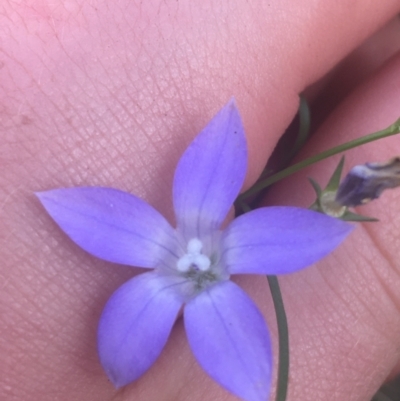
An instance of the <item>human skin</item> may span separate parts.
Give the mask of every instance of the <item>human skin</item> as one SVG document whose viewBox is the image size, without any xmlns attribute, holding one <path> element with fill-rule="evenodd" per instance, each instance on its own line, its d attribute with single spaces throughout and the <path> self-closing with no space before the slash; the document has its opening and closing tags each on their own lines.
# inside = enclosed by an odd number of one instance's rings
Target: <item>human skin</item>
<svg viewBox="0 0 400 401">
<path fill-rule="evenodd" d="M 32 193 L 53 188 L 83 185 L 112 186 L 143 197 L 172 220 L 171 187 L 174 168 L 184 148 L 218 110 L 234 95 L 244 121 L 249 147 L 249 169 L 245 186 L 249 187 L 259 175 L 281 134 L 297 112 L 298 94 L 325 74 L 400 11 L 400 1 L 342 0 L 246 2 L 136 1 L 111 2 L 4 1 L 0 6 L 0 160 L 2 171 L 0 175 L 0 259 L 0 400 L 54 401 L 75 400 L 162 401 L 235 400 L 201 371 L 188 348 L 181 319 L 177 322 L 165 350 L 152 368 L 138 381 L 118 391 L 107 381 L 96 354 L 96 327 L 103 306 L 114 290 L 141 269 L 113 265 L 94 258 L 78 248 L 53 224 Z M 334 253 L 313 267 L 280 279 L 289 321 L 291 345 L 291 374 L 289 400 L 367 401 L 399 360 L 400 338 L 400 273 L 398 233 L 400 209 L 399 192 L 394 190 L 361 210 L 380 219 L 380 223 L 360 225 Z M 400 57 L 360 87 L 330 115 L 304 151 L 304 156 L 387 126 L 400 116 Z M 276 187 L 266 203 L 307 206 L 313 198 L 305 180 L 308 174 L 323 183 L 333 170 L 336 160 L 329 160 Z M 242 277 L 237 281 L 250 293 L 264 313 L 277 345 L 274 312 L 264 277 Z M 348 165 L 391 158 L 399 147 L 399 138 L 393 137 L 348 153 Z M 352 65 L 375 74 L 361 56 L 352 61 Z M 329 97 L 321 85 L 316 96 Z"/>
</svg>

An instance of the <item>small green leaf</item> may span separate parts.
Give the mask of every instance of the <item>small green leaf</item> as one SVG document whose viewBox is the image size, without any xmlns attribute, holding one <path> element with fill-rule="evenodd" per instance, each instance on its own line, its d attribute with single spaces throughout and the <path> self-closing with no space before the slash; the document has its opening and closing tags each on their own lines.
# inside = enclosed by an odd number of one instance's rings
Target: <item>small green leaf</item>
<svg viewBox="0 0 400 401">
<path fill-rule="evenodd" d="M 342 215 L 341 219 L 346 221 L 365 222 L 375 222 L 379 221 L 379 220 L 373 217 L 365 216 L 354 213 L 347 210 L 343 216 Z"/>
<path fill-rule="evenodd" d="M 335 192 L 338 190 L 340 184 L 340 180 L 344 164 L 345 158 L 344 154 L 330 179 L 326 188 L 325 189 L 326 191 L 330 191 Z"/>
</svg>

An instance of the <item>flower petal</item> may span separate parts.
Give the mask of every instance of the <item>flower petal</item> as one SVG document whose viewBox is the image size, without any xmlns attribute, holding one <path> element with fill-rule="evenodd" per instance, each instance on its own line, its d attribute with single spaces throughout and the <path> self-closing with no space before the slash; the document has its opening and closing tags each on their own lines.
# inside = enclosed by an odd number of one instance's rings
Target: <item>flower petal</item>
<svg viewBox="0 0 400 401">
<path fill-rule="evenodd" d="M 165 345 L 183 302 L 175 289 L 180 283 L 173 283 L 152 272 L 139 275 L 122 285 L 112 296 L 106 305 L 100 320 L 98 332 L 98 347 L 100 360 L 108 376 L 116 387 L 121 387 L 139 378 L 157 359 Z"/>
<path fill-rule="evenodd" d="M 208 374 L 225 388 L 244 400 L 249 401 L 266 401 L 270 390 L 272 362 L 271 346 L 267 327 L 263 317 L 253 302 L 236 284 L 227 281 L 213 287 L 199 295 L 187 304 L 184 311 L 184 320 L 189 343 L 194 354 L 200 364 Z"/>
<path fill-rule="evenodd" d="M 331 252 L 349 234 L 353 227 L 349 224 L 326 215 L 305 209 L 292 207 L 268 207 L 258 209 L 241 216 L 233 221 L 224 232 L 223 243 L 223 257 L 228 269 L 231 274 L 241 273 L 272 274 L 280 274 L 293 272 L 313 264 Z"/>
<path fill-rule="evenodd" d="M 117 263 L 146 267 L 153 267 L 169 253 L 174 252 L 174 231 L 165 218 L 144 201 L 130 194 L 115 189 L 99 187 L 82 187 L 78 188 L 60 189 L 37 193 L 39 199 L 49 214 L 67 235 L 81 247 L 90 253 L 105 260 Z"/>
<path fill-rule="evenodd" d="M 173 189 L 174 206 L 179 229 L 187 239 L 195 237 L 200 238 L 204 237 L 209 231 L 218 229 L 226 216 L 241 188 L 244 180 L 247 166 L 247 146 L 244 131 L 239 113 L 233 99 L 219 112 L 193 141 L 184 153 L 179 162 L 175 173 Z"/>
</svg>

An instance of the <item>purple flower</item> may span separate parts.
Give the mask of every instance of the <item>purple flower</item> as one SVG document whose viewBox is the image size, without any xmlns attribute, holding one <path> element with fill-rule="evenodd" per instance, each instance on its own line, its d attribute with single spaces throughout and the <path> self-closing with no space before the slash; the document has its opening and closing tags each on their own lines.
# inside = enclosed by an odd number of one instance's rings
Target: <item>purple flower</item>
<svg viewBox="0 0 400 401">
<path fill-rule="evenodd" d="M 188 340 L 195 357 L 207 373 L 225 388 L 246 401 L 266 401 L 271 383 L 272 354 L 268 330 L 263 317 L 253 302 L 239 286 L 229 280 L 231 274 L 278 274 L 294 272 L 316 262 L 334 249 L 351 230 L 351 226 L 343 222 L 313 211 L 291 207 L 269 207 L 257 209 L 235 219 L 222 231 L 221 226 L 241 188 L 245 177 L 247 162 L 247 147 L 242 123 L 234 102 L 230 101 L 214 118 L 189 146 L 178 163 L 173 184 L 173 201 L 176 217 L 176 227 L 171 226 L 169 222 L 152 207 L 133 195 L 112 188 L 88 187 L 53 190 L 37 194 L 47 211 L 67 235 L 80 246 L 93 255 L 111 262 L 154 269 L 128 281 L 113 294 L 106 305 L 99 324 L 98 347 L 101 362 L 108 376 L 117 388 L 137 379 L 150 368 L 162 351 L 182 306 Z"/>
</svg>

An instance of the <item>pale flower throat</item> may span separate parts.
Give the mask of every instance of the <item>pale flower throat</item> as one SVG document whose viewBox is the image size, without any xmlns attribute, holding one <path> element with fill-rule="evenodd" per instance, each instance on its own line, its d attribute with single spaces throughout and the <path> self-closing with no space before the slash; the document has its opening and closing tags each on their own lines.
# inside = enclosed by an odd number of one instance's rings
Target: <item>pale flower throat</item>
<svg viewBox="0 0 400 401">
<path fill-rule="evenodd" d="M 215 235 L 213 243 L 210 247 L 210 238 L 207 239 L 208 245 L 203 241 L 196 237 L 190 239 L 186 244 L 186 252 L 175 263 L 175 269 L 179 276 L 185 279 L 185 284 L 183 292 L 184 296 L 187 300 L 217 283 L 229 279 L 229 274 L 220 258 L 220 253 L 218 235 Z"/>
</svg>

